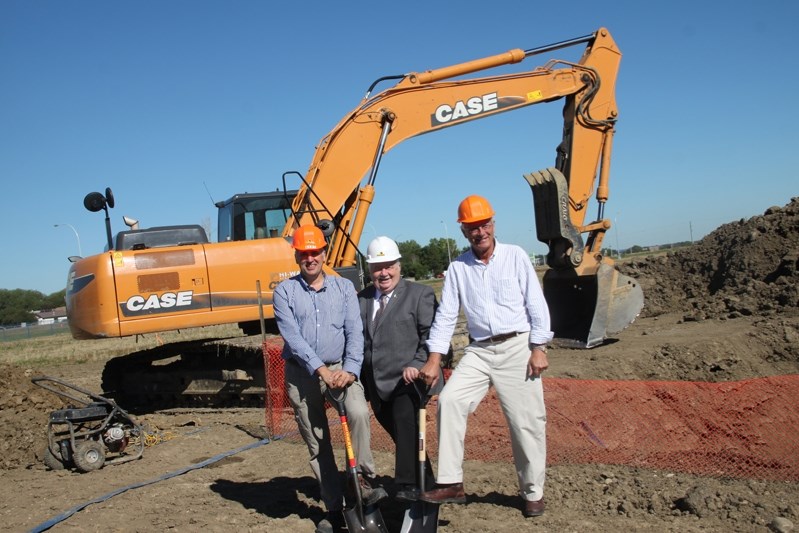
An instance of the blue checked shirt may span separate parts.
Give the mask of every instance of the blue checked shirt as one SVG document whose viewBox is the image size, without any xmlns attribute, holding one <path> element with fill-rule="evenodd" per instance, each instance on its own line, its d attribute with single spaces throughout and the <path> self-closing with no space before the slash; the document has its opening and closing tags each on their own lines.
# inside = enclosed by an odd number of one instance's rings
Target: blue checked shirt
<svg viewBox="0 0 799 533">
<path fill-rule="evenodd" d="M 301 365 L 311 374 L 324 364 L 343 362 L 343 370 L 360 375 L 363 358 L 363 331 L 356 291 L 351 281 L 337 276 L 325 276 L 324 285 L 319 291 L 313 290 L 304 280 L 300 274 L 280 283 L 273 292 L 273 306 L 278 327 L 284 339 L 283 359 L 293 359 Z"/>
<path fill-rule="evenodd" d="M 470 249 L 452 261 L 446 273 L 440 304 L 437 310 L 427 343 L 430 352 L 447 353 L 461 306 L 464 312 L 470 337 L 479 340 L 512 332 L 529 332 L 529 344 L 545 344 L 553 338 L 553 333 L 550 329 L 550 315 L 539 281 L 530 259 L 521 247 L 496 242 L 494 252 L 487 265 L 479 260 Z"/>
</svg>

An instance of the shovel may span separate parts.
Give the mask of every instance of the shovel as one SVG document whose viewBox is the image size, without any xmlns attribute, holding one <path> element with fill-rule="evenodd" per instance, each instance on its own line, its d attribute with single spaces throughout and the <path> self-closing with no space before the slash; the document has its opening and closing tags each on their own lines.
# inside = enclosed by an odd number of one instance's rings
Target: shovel
<svg viewBox="0 0 799 533">
<path fill-rule="evenodd" d="M 437 533 L 439 505 L 418 500 L 413 502 L 405 513 L 400 533 Z M 426 450 L 426 405 L 428 400 L 427 387 L 421 386 L 417 380 L 413 384 L 419 399 L 418 428 L 419 429 L 418 438 L 418 483 L 420 494 L 426 491 L 425 480 L 426 476 L 425 467 L 427 457 Z"/>
<path fill-rule="evenodd" d="M 344 401 L 346 397 L 346 389 L 341 389 L 334 393 L 331 389 L 327 389 L 327 396 L 335 406 L 339 415 L 345 444 L 347 464 L 346 469 L 352 483 L 355 496 L 355 505 L 351 507 L 346 506 L 343 513 L 349 533 L 365 532 L 370 533 L 389 533 L 376 503 L 370 506 L 364 506 L 362 494 L 356 467 L 357 463 L 353 450 Z"/>
</svg>

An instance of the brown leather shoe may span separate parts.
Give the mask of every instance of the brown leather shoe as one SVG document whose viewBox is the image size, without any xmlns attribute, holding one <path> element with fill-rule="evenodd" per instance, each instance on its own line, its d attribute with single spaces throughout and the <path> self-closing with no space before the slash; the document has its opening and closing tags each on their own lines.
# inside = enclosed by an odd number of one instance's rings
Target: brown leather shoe
<svg viewBox="0 0 799 533">
<path fill-rule="evenodd" d="M 466 503 L 466 498 L 463 483 L 456 483 L 444 485 L 437 484 L 434 488 L 419 495 L 419 500 L 431 503 L 441 504 L 444 503 L 453 503 L 462 504 Z"/>
<path fill-rule="evenodd" d="M 523 515 L 526 517 L 535 517 L 540 516 L 544 513 L 545 507 L 545 502 L 542 497 L 539 501 L 524 501 Z"/>
</svg>

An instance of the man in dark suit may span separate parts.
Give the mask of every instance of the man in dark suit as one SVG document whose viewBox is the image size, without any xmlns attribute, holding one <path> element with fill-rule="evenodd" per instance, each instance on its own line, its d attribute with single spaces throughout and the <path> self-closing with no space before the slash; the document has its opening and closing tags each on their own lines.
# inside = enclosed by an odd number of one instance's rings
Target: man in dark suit
<svg viewBox="0 0 799 533">
<path fill-rule="evenodd" d="M 417 465 L 418 455 L 418 421 L 419 397 L 414 385 L 422 368 L 427 375 L 442 374 L 440 355 L 430 357 L 426 343 L 437 305 L 435 294 L 431 287 L 402 279 L 399 248 L 389 237 L 377 237 L 367 247 L 367 260 L 373 284 L 358 293 L 360 309 L 364 330 L 364 358 L 361 378 L 376 418 L 395 442 L 395 483 L 397 487 L 397 500 L 414 501 L 418 495 Z M 426 466 L 426 486 L 432 486 L 435 480 L 428 460 Z M 437 394 L 443 385 L 443 376 L 427 394 Z"/>
</svg>

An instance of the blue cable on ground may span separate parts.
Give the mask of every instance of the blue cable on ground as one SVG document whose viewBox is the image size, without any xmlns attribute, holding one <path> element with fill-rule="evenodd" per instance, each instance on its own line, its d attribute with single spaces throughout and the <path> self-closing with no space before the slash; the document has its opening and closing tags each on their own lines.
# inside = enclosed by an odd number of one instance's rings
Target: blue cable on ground
<svg viewBox="0 0 799 533">
<path fill-rule="evenodd" d="M 270 438 L 266 438 L 230 451 L 219 454 L 206 460 L 150 480 L 141 482 L 121 488 L 87 502 L 80 504 L 49 520 L 42 523 L 30 530 L 30 533 L 38 533 L 46 530 L 63 521 L 92 504 L 99 503 L 130 490 L 142 487 L 181 475 L 193 470 L 205 467 L 227 457 L 237 454 L 250 449 L 258 447 L 271 442 Z"/>
</svg>

